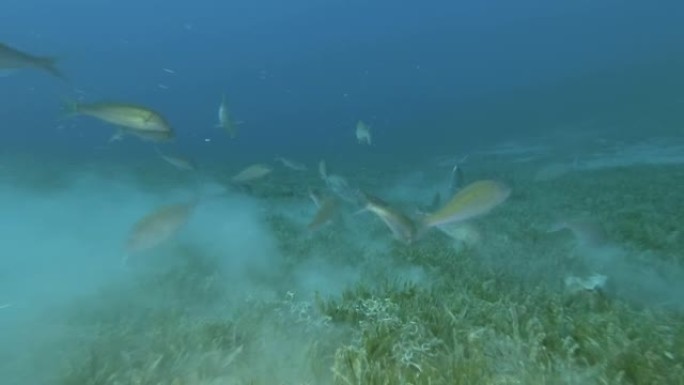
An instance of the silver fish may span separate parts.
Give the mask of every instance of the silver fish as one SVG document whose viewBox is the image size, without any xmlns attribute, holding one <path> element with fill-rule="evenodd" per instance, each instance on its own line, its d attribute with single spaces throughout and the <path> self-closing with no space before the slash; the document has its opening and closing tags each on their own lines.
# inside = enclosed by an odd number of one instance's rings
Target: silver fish
<svg viewBox="0 0 684 385">
<path fill-rule="evenodd" d="M 281 163 L 286 167 L 292 170 L 297 171 L 307 171 L 308 169 L 304 164 L 297 162 L 287 158 L 281 157 L 276 157 L 275 160 Z"/>
<path fill-rule="evenodd" d="M 183 157 L 167 155 L 161 152 L 158 147 L 155 146 L 155 150 L 160 157 L 162 159 L 179 170 L 184 171 L 196 171 L 197 168 L 194 162 L 188 159 L 183 158 Z"/>
<path fill-rule="evenodd" d="M 386 225 L 392 232 L 396 239 L 408 244 L 413 242 L 417 239 L 419 232 L 415 222 L 400 211 L 391 207 L 384 201 L 365 192 L 361 192 L 361 196 L 365 202 L 365 210 L 369 211 L 377 215 Z"/>
</svg>

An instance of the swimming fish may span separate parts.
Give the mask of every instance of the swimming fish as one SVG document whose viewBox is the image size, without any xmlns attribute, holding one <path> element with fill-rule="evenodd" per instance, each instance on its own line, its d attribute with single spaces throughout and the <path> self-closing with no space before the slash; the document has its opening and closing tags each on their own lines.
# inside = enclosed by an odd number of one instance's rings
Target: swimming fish
<svg viewBox="0 0 684 385">
<path fill-rule="evenodd" d="M 41 70 L 61 79 L 65 79 L 64 75 L 56 66 L 56 61 L 54 58 L 37 56 L 24 52 L 1 43 L 0 44 L 0 70 L 11 70 L 29 68 L 33 68 Z"/>
<path fill-rule="evenodd" d="M 358 191 L 350 186 L 346 178 L 341 176 L 328 173 L 326 162 L 322 159 L 319 163 L 319 173 L 328 188 L 336 195 L 345 201 L 352 204 L 358 204 L 360 199 Z"/>
<path fill-rule="evenodd" d="M 264 177 L 272 172 L 272 168 L 264 164 L 254 164 L 244 169 L 240 172 L 231 178 L 232 183 L 240 184 L 249 183 Z"/>
<path fill-rule="evenodd" d="M 309 169 L 303 164 L 284 157 L 276 157 L 275 160 L 283 164 L 283 166 L 295 171 L 305 171 Z"/>
<path fill-rule="evenodd" d="M 237 135 L 237 128 L 238 122 L 233 121 L 232 117 L 230 113 L 226 97 L 227 96 L 223 95 L 221 103 L 218 110 L 218 120 L 217 127 L 221 128 L 227 132 L 230 138 L 235 138 Z"/>
<path fill-rule="evenodd" d="M 159 142 L 173 139 L 175 134 L 172 128 L 164 117 L 158 113 L 148 108 L 139 105 L 120 103 L 104 103 L 83 104 L 72 102 L 68 102 L 66 108 L 68 116 L 86 115 L 115 125 L 120 128 L 109 141 L 121 139 L 124 134 L 132 134 L 142 139 Z"/>
<path fill-rule="evenodd" d="M 598 247 L 606 245 L 606 237 L 601 227 L 595 222 L 586 218 L 577 218 L 575 219 L 570 219 L 562 220 L 554 224 L 548 231 L 550 233 L 557 232 L 566 229 L 570 230 L 580 245 L 588 247 Z"/>
<path fill-rule="evenodd" d="M 372 135 L 370 131 L 371 127 L 362 121 L 359 120 L 356 125 L 356 129 L 355 132 L 358 143 L 362 144 L 371 145 L 372 143 Z"/>
<path fill-rule="evenodd" d="M 326 196 L 324 197 L 312 190 L 310 190 L 309 195 L 314 202 L 318 209 L 314 216 L 307 226 L 309 230 L 315 230 L 332 220 L 335 215 L 337 214 L 340 204 L 339 200 L 333 196 Z"/>
<path fill-rule="evenodd" d="M 149 213 L 136 222 L 129 234 L 125 247 L 127 254 L 137 253 L 151 249 L 161 244 L 171 238 L 185 225 L 196 206 L 198 202 L 194 201 L 189 203 L 180 203 L 162 206 Z"/>
<path fill-rule="evenodd" d="M 197 167 L 191 160 L 183 158 L 183 157 L 167 155 L 161 152 L 158 147 L 155 146 L 155 150 L 160 157 L 165 161 L 179 170 L 184 171 L 196 171 Z"/>
<path fill-rule="evenodd" d="M 509 187 L 499 182 L 488 180 L 479 180 L 468 185 L 455 194 L 452 199 L 448 202 L 440 209 L 433 213 L 429 214 L 423 218 L 423 225 L 427 227 L 431 227 L 443 225 L 454 222 L 461 222 L 487 213 L 495 207 L 504 202 L 509 196 L 511 191 Z"/>
<path fill-rule="evenodd" d="M 392 207 L 387 203 L 376 197 L 364 192 L 360 192 L 361 196 L 365 203 L 365 207 L 360 212 L 365 211 L 369 211 L 377 215 L 385 224 L 389 228 L 396 239 L 408 244 L 414 242 L 418 236 L 418 228 L 413 220 L 400 211 Z"/>
</svg>

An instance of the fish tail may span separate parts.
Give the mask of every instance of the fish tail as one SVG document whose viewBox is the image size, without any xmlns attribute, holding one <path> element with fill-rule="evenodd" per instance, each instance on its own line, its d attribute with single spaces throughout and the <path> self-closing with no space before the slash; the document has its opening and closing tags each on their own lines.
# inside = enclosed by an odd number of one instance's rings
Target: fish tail
<svg viewBox="0 0 684 385">
<path fill-rule="evenodd" d="M 56 62 L 57 64 L 57 59 L 53 57 L 41 57 L 36 61 L 37 66 L 42 69 L 54 76 L 63 80 L 68 80 L 62 71 L 57 67 Z"/>
</svg>

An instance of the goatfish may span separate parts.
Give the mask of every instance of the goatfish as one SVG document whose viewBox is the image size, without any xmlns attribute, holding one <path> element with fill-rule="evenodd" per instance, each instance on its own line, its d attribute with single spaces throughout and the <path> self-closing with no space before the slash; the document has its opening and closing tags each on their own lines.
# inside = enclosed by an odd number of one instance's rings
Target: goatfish
<svg viewBox="0 0 684 385">
<path fill-rule="evenodd" d="M 135 223 L 128 237 L 125 248 L 128 254 L 142 252 L 153 248 L 163 243 L 173 237 L 187 222 L 197 204 L 197 200 L 189 203 L 181 203 L 166 205 L 156 209 L 143 217 Z"/>
<path fill-rule="evenodd" d="M 361 144 L 371 145 L 372 143 L 371 127 L 362 121 L 359 120 L 356 125 L 356 130 L 355 132 L 358 143 Z"/>
<path fill-rule="evenodd" d="M 314 216 L 307 226 L 309 230 L 315 230 L 332 220 L 335 215 L 337 214 L 340 204 L 339 200 L 333 196 L 322 196 L 315 191 L 310 190 L 308 194 L 318 208 Z"/>
<path fill-rule="evenodd" d="M 249 183 L 264 177 L 272 172 L 272 168 L 264 164 L 254 164 L 244 169 L 240 172 L 231 178 L 232 183 L 241 184 Z"/>
<path fill-rule="evenodd" d="M 409 244 L 417 239 L 419 232 L 415 222 L 405 214 L 386 203 L 379 198 L 364 192 L 359 192 L 365 203 L 365 207 L 358 212 L 369 211 L 377 215 L 391 231 L 396 239 Z"/>
<path fill-rule="evenodd" d="M 230 114 L 226 97 L 223 95 L 221 103 L 218 110 L 218 122 L 216 125 L 217 127 L 222 129 L 227 132 L 231 139 L 237 137 L 237 126 L 239 123 L 233 120 Z"/>
<path fill-rule="evenodd" d="M 64 75 L 56 66 L 56 59 L 49 57 L 35 56 L 30 54 L 0 43 L 0 70 L 12 70 L 28 68 L 32 68 L 44 71 L 58 78 L 65 79 Z"/>
<path fill-rule="evenodd" d="M 428 227 L 440 226 L 455 222 L 462 222 L 467 220 L 487 213 L 497 206 L 505 201 L 509 197 L 511 192 L 510 188 L 499 182 L 491 180 L 481 180 L 472 183 L 466 186 L 454 195 L 450 201 L 437 211 L 428 215 L 423 218 L 423 226 Z"/>
<path fill-rule="evenodd" d="M 71 102 L 66 105 L 67 116 L 72 116 L 83 115 L 92 117 L 108 123 L 116 125 L 120 128 L 109 141 L 119 140 L 126 134 L 131 134 L 143 139 L 158 142 L 167 141 L 173 139 L 175 135 L 173 130 L 165 118 L 158 113 L 148 108 L 133 104 L 113 103 L 101 102 L 103 103 L 83 104 Z"/>
</svg>

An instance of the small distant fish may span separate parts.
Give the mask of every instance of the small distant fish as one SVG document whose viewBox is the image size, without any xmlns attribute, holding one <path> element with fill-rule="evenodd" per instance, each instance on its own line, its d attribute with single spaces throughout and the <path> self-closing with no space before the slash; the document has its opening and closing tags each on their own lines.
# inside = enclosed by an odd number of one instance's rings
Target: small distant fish
<svg viewBox="0 0 684 385">
<path fill-rule="evenodd" d="M 246 168 L 231 178 L 232 183 L 241 184 L 249 183 L 264 177 L 272 172 L 272 168 L 264 164 L 255 164 Z"/>
<path fill-rule="evenodd" d="M 216 126 L 226 131 L 231 138 L 235 138 L 237 135 L 237 126 L 239 123 L 234 121 L 231 116 L 230 113 L 226 97 L 223 94 L 221 103 L 218 110 L 218 122 Z"/>
<path fill-rule="evenodd" d="M 56 60 L 53 58 L 35 56 L 25 52 L 20 51 L 4 44 L 0 43 L 0 70 L 11 70 L 29 68 L 33 68 L 41 70 L 61 79 L 65 79 L 65 77 L 61 71 L 56 67 Z"/>
<path fill-rule="evenodd" d="M 454 222 L 461 222 L 487 213 L 495 207 L 504 202 L 509 196 L 511 191 L 509 187 L 499 182 L 488 180 L 482 180 L 471 183 L 462 189 L 448 202 L 439 210 L 426 216 L 423 220 L 423 224 L 427 227 L 431 227 L 443 225 Z"/>
<path fill-rule="evenodd" d="M 333 196 L 322 197 L 317 192 L 310 190 L 309 195 L 314 202 L 318 209 L 315 215 L 307 226 L 309 230 L 315 230 L 332 220 L 337 213 L 340 205 L 338 199 Z"/>
<path fill-rule="evenodd" d="M 275 160 L 281 163 L 286 167 L 292 170 L 297 171 L 306 171 L 309 169 L 304 164 L 282 157 L 276 157 Z"/>
<path fill-rule="evenodd" d="M 139 105 L 119 103 L 102 103 L 84 104 L 73 102 L 68 102 L 65 108 L 67 116 L 74 116 L 83 115 L 93 117 L 102 121 L 116 125 L 120 128 L 109 141 L 119 140 L 126 134 L 131 134 L 143 139 L 159 142 L 173 139 L 175 135 L 172 128 L 164 117 L 158 113 L 148 108 Z"/>
<path fill-rule="evenodd" d="M 170 74 L 174 74 L 177 73 L 173 70 L 168 68 L 162 68 L 163 71 L 168 73 Z"/>
<path fill-rule="evenodd" d="M 348 203 L 357 204 L 359 203 L 359 196 L 358 191 L 350 186 L 345 177 L 328 173 L 326 161 L 322 160 L 319 163 L 319 173 L 328 188 L 336 195 Z"/>
<path fill-rule="evenodd" d="M 356 125 L 356 130 L 355 132 L 358 143 L 362 144 L 371 145 L 372 143 L 371 127 L 362 121 L 358 121 Z"/>
<path fill-rule="evenodd" d="M 161 244 L 171 238 L 185 225 L 196 206 L 197 202 L 181 203 L 163 206 L 146 215 L 137 222 L 133 227 L 130 233 L 125 247 L 128 254 L 142 252 L 153 248 Z"/>
<path fill-rule="evenodd" d="M 594 247 L 604 246 L 606 243 L 606 238 L 604 233 L 600 226 L 594 221 L 584 218 L 586 219 L 568 219 L 559 221 L 552 226 L 548 231 L 549 233 L 556 232 L 566 229 L 570 230 L 581 246 Z"/>
<path fill-rule="evenodd" d="M 179 170 L 184 171 L 196 171 L 197 167 L 191 160 L 183 158 L 178 156 L 174 156 L 166 155 L 159 150 L 159 148 L 155 146 L 155 150 L 160 157 L 165 161 Z"/>
<path fill-rule="evenodd" d="M 361 211 L 369 211 L 377 215 L 386 225 L 391 231 L 396 239 L 408 244 L 412 243 L 417 239 L 418 233 L 418 228 L 413 220 L 400 211 L 391 207 L 384 201 L 365 192 L 361 192 L 361 196 L 365 203 L 365 208 Z"/>
<path fill-rule="evenodd" d="M 604 275 L 600 274 L 595 274 L 588 277 L 584 278 L 573 276 L 569 276 L 564 279 L 564 283 L 567 289 L 572 293 L 576 293 L 582 291 L 599 291 L 605 288 L 608 277 Z"/>
</svg>

